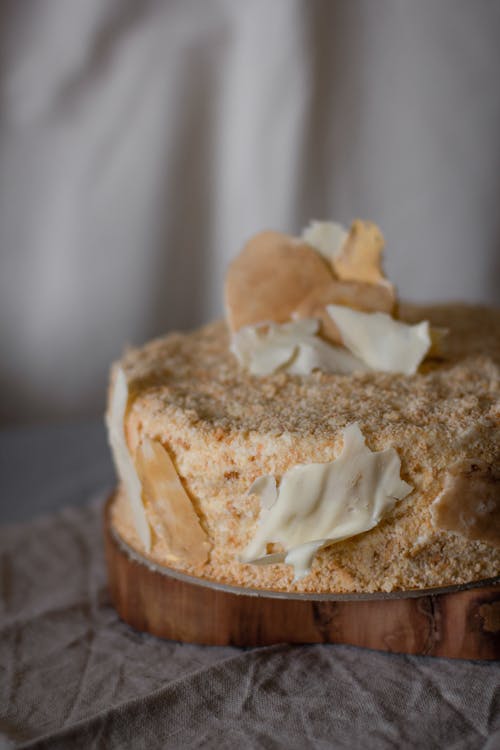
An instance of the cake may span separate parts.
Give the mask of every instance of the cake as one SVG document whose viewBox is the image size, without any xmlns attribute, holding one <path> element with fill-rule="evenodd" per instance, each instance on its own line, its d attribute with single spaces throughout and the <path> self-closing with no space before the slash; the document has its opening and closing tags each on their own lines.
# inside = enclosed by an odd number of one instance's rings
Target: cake
<svg viewBox="0 0 500 750">
<path fill-rule="evenodd" d="M 485 306 L 460 304 L 422 305 L 400 303 L 380 268 L 381 236 L 374 224 L 355 222 L 349 231 L 333 224 L 314 224 L 298 240 L 270 232 L 253 239 L 229 269 L 226 285 L 226 318 L 189 333 L 172 333 L 127 352 L 112 366 L 107 421 L 120 483 L 110 512 L 114 531 L 145 559 L 194 576 L 238 586 L 292 592 L 383 592 L 445 586 L 496 577 L 500 571 L 500 311 Z M 311 261 L 308 277 L 309 252 L 317 256 L 318 280 Z"/>
</svg>

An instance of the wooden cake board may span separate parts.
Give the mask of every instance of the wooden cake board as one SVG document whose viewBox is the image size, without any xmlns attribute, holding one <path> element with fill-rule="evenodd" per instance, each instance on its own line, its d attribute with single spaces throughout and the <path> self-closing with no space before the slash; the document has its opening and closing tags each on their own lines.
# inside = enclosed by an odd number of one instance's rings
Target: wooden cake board
<svg viewBox="0 0 500 750">
<path fill-rule="evenodd" d="M 105 543 L 111 599 L 120 617 L 134 628 L 167 639 L 211 645 L 258 646 L 280 643 L 328 643 L 347 644 L 390 652 L 460 658 L 491 660 L 500 658 L 500 577 L 453 587 L 371 594 L 299 594 L 237 587 L 187 575 L 170 568 L 154 564 L 136 552 L 120 538 L 111 525 L 112 495 L 106 504 L 104 522 Z"/>
</svg>

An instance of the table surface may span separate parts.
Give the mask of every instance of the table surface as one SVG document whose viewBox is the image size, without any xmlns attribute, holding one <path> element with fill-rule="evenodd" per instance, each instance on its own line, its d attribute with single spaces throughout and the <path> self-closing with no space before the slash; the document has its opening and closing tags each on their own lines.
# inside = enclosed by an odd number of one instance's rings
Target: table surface
<svg viewBox="0 0 500 750">
<path fill-rule="evenodd" d="M 73 425 L 0 430 L 0 592 L 0 747 L 75 748 L 219 748 L 398 748 L 440 748 L 497 750 L 500 746 L 500 664 L 405 656 L 331 645 L 291 646 L 284 644 L 264 648 L 204 647 L 162 640 L 136 632 L 120 621 L 109 602 L 102 549 L 101 520 L 103 500 L 115 480 L 102 423 L 84 423 Z"/>
<path fill-rule="evenodd" d="M 114 471 L 103 421 L 83 421 L 77 424 L 25 427 L 0 430 L 0 523 L 27 520 L 62 507 L 84 505 L 93 494 L 112 488 L 114 481 Z"/>
</svg>

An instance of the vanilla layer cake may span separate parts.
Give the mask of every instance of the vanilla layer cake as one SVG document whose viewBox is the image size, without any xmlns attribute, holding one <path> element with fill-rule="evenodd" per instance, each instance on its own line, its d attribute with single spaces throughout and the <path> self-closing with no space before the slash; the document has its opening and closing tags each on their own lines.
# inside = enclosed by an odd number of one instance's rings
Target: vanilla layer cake
<svg viewBox="0 0 500 750">
<path fill-rule="evenodd" d="M 198 576 L 240 586 L 299 592 L 369 592 L 444 586 L 493 577 L 500 573 L 498 513 L 494 507 L 488 532 L 474 539 L 436 524 L 430 508 L 449 481 L 449 469 L 460 461 L 488 466 L 486 499 L 498 496 L 500 439 L 500 312 L 486 307 L 458 305 L 431 306 L 400 305 L 400 317 L 407 322 L 429 320 L 431 325 L 448 329 L 445 359 L 426 359 L 415 375 L 363 372 L 345 375 L 317 371 L 305 376 L 283 372 L 255 377 L 241 368 L 229 348 L 229 334 L 225 322 L 215 322 L 189 334 L 174 333 L 127 352 L 112 370 L 112 384 L 119 366 L 125 371 L 129 392 L 124 431 L 131 457 L 145 437 L 160 442 L 169 455 L 193 507 L 206 540 L 207 554 L 188 559 L 173 555 L 152 506 L 143 498 L 150 535 L 150 549 L 146 550 L 138 535 L 125 490 L 120 488 L 111 512 L 114 528 L 129 545 L 153 561 Z M 372 452 L 394 447 L 401 460 L 401 478 L 413 488 L 373 529 L 317 551 L 309 572 L 297 580 L 292 566 L 283 562 L 266 565 L 240 562 L 242 552 L 256 533 L 261 508 L 259 498 L 247 490 L 263 475 L 283 476 L 292 466 L 333 461 L 342 450 L 344 428 L 356 421 Z M 470 489 L 467 475 L 461 476 L 465 497 Z M 268 553 L 280 547 L 269 545 Z"/>
</svg>

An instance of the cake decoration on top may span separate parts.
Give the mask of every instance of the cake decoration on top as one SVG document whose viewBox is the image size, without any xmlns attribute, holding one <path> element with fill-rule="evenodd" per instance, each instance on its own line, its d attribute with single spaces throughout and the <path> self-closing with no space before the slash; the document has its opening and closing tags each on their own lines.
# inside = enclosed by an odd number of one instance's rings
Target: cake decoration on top
<svg viewBox="0 0 500 750">
<path fill-rule="evenodd" d="M 397 300 L 395 288 L 384 275 L 381 264 L 384 241 L 381 231 L 372 222 L 356 220 L 348 231 L 338 223 L 313 221 L 299 239 L 276 232 L 265 232 L 255 235 L 231 264 L 226 275 L 225 296 L 227 320 L 232 334 L 231 349 L 242 366 L 252 374 L 265 375 L 282 370 L 295 374 L 308 375 L 315 369 L 342 374 L 369 370 L 413 374 L 427 355 L 436 353 L 432 345 L 440 339 L 439 332 L 433 332 L 427 321 L 411 326 L 397 319 Z M 305 321 L 301 328 L 294 321 Z"/>
<path fill-rule="evenodd" d="M 269 375 L 279 369 L 293 374 L 306 375 L 317 369 L 325 371 L 348 374 L 355 371 L 362 372 L 368 369 L 363 363 L 345 348 L 330 345 L 317 335 L 319 328 L 319 321 L 315 319 L 303 319 L 281 324 L 270 322 L 253 326 L 245 326 L 232 336 L 230 348 L 242 366 L 252 374 L 259 375 Z"/>
<path fill-rule="evenodd" d="M 434 528 L 455 533 L 471 540 L 485 541 L 493 547 L 500 548 L 500 455 L 497 455 L 495 463 L 490 463 L 480 459 L 468 459 L 459 461 L 452 465 L 446 473 L 443 489 L 431 506 L 431 517 Z"/>
</svg>

